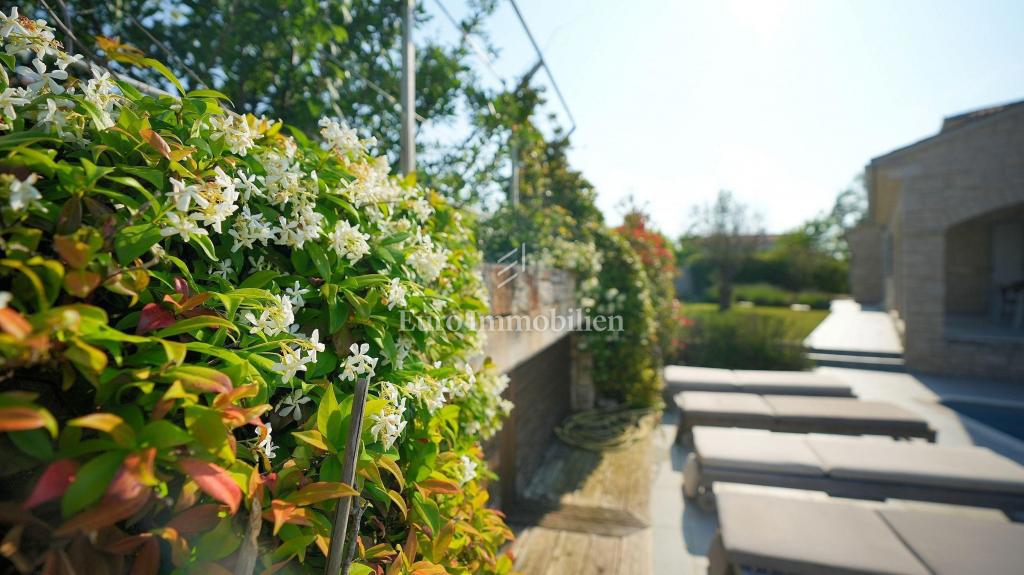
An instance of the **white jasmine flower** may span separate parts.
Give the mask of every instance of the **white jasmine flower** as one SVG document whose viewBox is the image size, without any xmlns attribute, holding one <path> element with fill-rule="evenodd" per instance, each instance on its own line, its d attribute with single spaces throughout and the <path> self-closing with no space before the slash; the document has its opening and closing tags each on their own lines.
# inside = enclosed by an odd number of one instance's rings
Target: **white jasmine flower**
<svg viewBox="0 0 1024 575">
<path fill-rule="evenodd" d="M 13 88 L 7 87 L 0 94 L 0 109 L 7 121 L 14 121 L 17 117 L 15 106 L 23 106 L 29 104 L 30 100 L 24 97 L 24 92 L 17 88 Z"/>
<path fill-rule="evenodd" d="M 226 259 L 215 262 L 212 264 L 211 275 L 228 281 L 230 275 L 234 273 L 232 261 L 230 259 Z"/>
<path fill-rule="evenodd" d="M 305 304 L 303 296 L 309 292 L 309 288 L 302 288 L 299 281 L 295 280 L 294 287 L 285 288 L 285 292 L 291 301 L 295 309 L 302 308 Z"/>
<path fill-rule="evenodd" d="M 306 364 L 310 361 L 308 357 L 302 357 L 299 349 L 288 346 L 283 346 L 282 351 L 281 360 L 272 365 L 272 370 L 280 375 L 283 383 L 287 383 L 296 376 L 298 371 L 306 371 Z"/>
<path fill-rule="evenodd" d="M 71 54 L 61 51 L 57 53 L 56 65 L 59 70 L 66 70 L 67 66 L 83 60 L 83 56 L 78 54 Z"/>
<path fill-rule="evenodd" d="M 401 285 L 401 280 L 398 278 L 393 278 L 390 283 L 387 295 L 388 309 L 391 310 L 397 305 L 403 308 L 407 306 L 406 297 L 406 288 Z"/>
<path fill-rule="evenodd" d="M 178 235 L 187 243 L 191 240 L 191 235 L 198 235 L 203 236 L 208 235 L 207 230 L 198 226 L 194 220 L 175 212 L 168 212 L 165 216 L 167 221 L 165 226 L 161 230 L 161 235 L 165 237 L 169 236 Z"/>
<path fill-rule="evenodd" d="M 370 432 L 382 443 L 385 450 L 390 449 L 404 429 L 407 422 L 403 420 L 401 414 L 397 413 L 386 413 L 382 412 L 371 415 L 371 420 L 374 422 Z"/>
<path fill-rule="evenodd" d="M 14 296 L 9 292 L 5 291 L 0 291 L 0 309 L 4 309 L 8 307 Z"/>
<path fill-rule="evenodd" d="M 465 484 L 477 477 L 476 469 L 478 464 L 466 455 L 460 456 L 461 476 L 460 483 Z"/>
<path fill-rule="evenodd" d="M 347 258 L 350 264 L 354 264 L 364 257 L 371 251 L 367 241 L 371 236 L 360 232 L 359 228 L 350 224 L 344 220 L 340 220 L 336 225 L 334 230 L 329 234 L 328 238 L 334 251 L 341 257 Z"/>
<path fill-rule="evenodd" d="M 184 182 L 174 178 L 169 178 L 172 188 L 170 195 L 174 202 L 175 208 L 181 212 L 187 212 L 193 200 L 198 206 L 204 207 L 210 203 L 205 199 L 201 193 L 201 187 L 193 185 L 186 185 Z"/>
<path fill-rule="evenodd" d="M 373 377 L 378 359 L 368 355 L 369 345 L 366 343 L 361 344 L 353 343 L 350 348 L 351 355 L 345 360 L 345 364 L 341 378 L 347 381 L 355 380 L 358 376 L 364 375 L 369 378 Z"/>
<path fill-rule="evenodd" d="M 68 77 L 67 72 L 62 69 L 54 70 L 48 72 L 45 62 L 39 58 L 31 60 L 32 68 L 21 66 L 16 67 L 16 72 L 24 78 L 28 88 L 31 92 L 38 93 L 47 90 L 54 94 L 63 94 L 65 90 L 63 86 L 56 81 L 58 80 L 65 81 Z"/>
<path fill-rule="evenodd" d="M 276 239 L 276 232 L 274 227 L 267 221 L 261 212 L 251 213 L 248 206 L 243 206 L 240 216 L 236 218 L 232 227 L 227 233 L 235 239 L 231 251 L 235 252 L 242 248 L 251 249 L 257 241 L 265 246 Z"/>
<path fill-rule="evenodd" d="M 258 135 L 254 130 L 247 117 L 232 115 L 223 115 L 219 116 L 212 116 L 209 120 L 211 131 L 211 140 L 215 141 L 223 139 L 225 144 L 232 153 L 242 156 L 246 155 L 249 149 L 255 146 L 255 140 Z"/>
<path fill-rule="evenodd" d="M 277 447 L 273 442 L 272 437 L 272 424 L 268 422 L 265 425 L 265 436 L 258 443 L 257 448 L 261 450 L 269 460 L 274 458 Z M 256 436 L 258 440 L 261 436 L 261 432 L 258 427 L 256 430 Z"/>
<path fill-rule="evenodd" d="M 301 389 L 295 389 L 284 397 L 280 402 L 277 409 L 277 413 L 282 417 L 287 417 L 290 415 L 296 421 L 302 420 L 302 405 L 311 401 L 309 397 L 304 395 Z"/>
<path fill-rule="evenodd" d="M 250 334 L 261 334 L 272 337 L 282 333 L 288 333 L 290 327 L 294 322 L 294 316 L 291 301 L 286 296 L 275 295 L 276 304 L 264 308 L 258 317 L 251 311 L 245 313 L 242 318 L 250 324 Z"/>
<path fill-rule="evenodd" d="M 308 361 L 314 364 L 317 360 L 317 353 L 324 352 L 326 348 L 324 344 L 319 342 L 319 330 L 315 328 L 307 342 L 308 350 Z"/>
<path fill-rule="evenodd" d="M 39 176 L 33 173 L 28 176 L 24 180 L 20 180 L 16 177 L 10 175 L 10 181 L 8 185 L 9 195 L 9 204 L 11 209 L 15 211 L 20 211 L 37 204 L 41 200 L 42 196 L 34 184 L 38 181 Z"/>
<path fill-rule="evenodd" d="M 256 176 L 240 170 L 235 174 L 235 184 L 237 188 L 241 189 L 241 194 L 243 202 L 248 202 L 252 196 L 261 197 L 262 193 L 256 184 L 257 180 Z"/>
</svg>

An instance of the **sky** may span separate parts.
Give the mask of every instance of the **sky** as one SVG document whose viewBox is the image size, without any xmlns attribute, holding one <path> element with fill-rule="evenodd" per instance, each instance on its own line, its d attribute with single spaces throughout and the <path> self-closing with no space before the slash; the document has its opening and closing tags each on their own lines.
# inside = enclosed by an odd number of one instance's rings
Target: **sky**
<svg viewBox="0 0 1024 575">
<path fill-rule="evenodd" d="M 944 116 L 1024 98 L 1024 1 L 1012 0 L 519 0 L 519 5 L 568 104 L 576 125 L 569 161 L 598 188 L 598 204 L 611 224 L 620 222 L 625 198 L 631 195 L 650 213 L 657 228 L 674 238 L 688 229 L 693 206 L 710 202 L 724 188 L 755 209 L 767 232 L 783 232 L 830 208 L 838 192 L 847 187 L 871 158 L 936 133 Z M 507 0 L 503 0 L 486 25 L 491 44 L 500 52 L 491 56 L 494 73 L 478 59 L 480 74 L 488 82 L 514 81 L 531 67 L 536 57 Z M 439 10 L 438 1 L 457 17 L 465 12 L 465 0 L 420 0 L 435 17 L 436 34 L 447 25 Z M 549 108 L 566 127 L 571 123 L 549 88 Z M 551 86 L 540 74 L 535 84 Z"/>
</svg>

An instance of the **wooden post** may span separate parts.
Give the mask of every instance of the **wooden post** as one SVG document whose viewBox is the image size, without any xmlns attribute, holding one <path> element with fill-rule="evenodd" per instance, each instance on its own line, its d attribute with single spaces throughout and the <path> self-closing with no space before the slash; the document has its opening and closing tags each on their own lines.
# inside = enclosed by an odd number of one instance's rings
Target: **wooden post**
<svg viewBox="0 0 1024 575">
<path fill-rule="evenodd" d="M 362 377 L 356 383 L 347 441 L 342 470 L 342 482 L 354 486 L 356 467 L 359 455 L 361 430 L 364 417 L 364 411 L 368 390 L 368 380 Z M 349 519 L 354 497 L 345 497 L 338 501 L 334 518 L 331 538 L 325 571 L 325 575 L 339 575 L 344 558 L 344 547 L 347 537 Z"/>
</svg>

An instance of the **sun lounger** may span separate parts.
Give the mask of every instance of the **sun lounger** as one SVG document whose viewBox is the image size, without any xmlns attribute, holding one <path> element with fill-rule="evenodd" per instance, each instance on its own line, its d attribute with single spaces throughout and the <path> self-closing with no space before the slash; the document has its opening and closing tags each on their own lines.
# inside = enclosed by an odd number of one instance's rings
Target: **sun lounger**
<svg viewBox="0 0 1024 575">
<path fill-rule="evenodd" d="M 691 391 L 675 395 L 675 402 L 681 413 L 678 438 L 682 443 L 688 443 L 688 436 L 692 428 L 698 426 L 737 427 L 799 433 L 827 433 L 849 435 L 880 435 L 901 438 L 923 438 L 934 442 L 935 432 L 923 418 L 891 403 L 861 400 L 854 398 L 781 396 L 744 393 L 706 392 Z"/>
<path fill-rule="evenodd" d="M 892 498 L 988 507 L 1011 511 L 1024 510 L 1024 467 L 984 447 L 939 445 L 896 441 L 886 438 L 777 433 L 759 430 L 698 427 L 693 430 L 694 450 L 688 457 L 684 470 L 684 494 L 707 506 L 712 504 L 712 485 L 717 481 L 815 490 L 841 497 L 882 500 Z"/>
<path fill-rule="evenodd" d="M 916 575 L 1007 574 L 1020 573 L 1024 564 L 1024 526 L 1004 520 L 978 518 L 959 513 L 902 509 L 886 504 L 868 506 L 833 500 L 807 500 L 775 495 L 724 491 L 718 497 L 719 530 L 709 549 L 709 575 L 723 575 L 733 573 L 783 573 L 795 575 L 826 573 Z"/>
<path fill-rule="evenodd" d="M 823 396 L 850 397 L 854 396 L 851 387 L 835 378 L 818 372 L 743 370 L 737 370 L 669 365 L 664 368 L 664 378 L 667 385 L 673 391 L 694 391 L 739 392 L 780 395 Z"/>
</svg>

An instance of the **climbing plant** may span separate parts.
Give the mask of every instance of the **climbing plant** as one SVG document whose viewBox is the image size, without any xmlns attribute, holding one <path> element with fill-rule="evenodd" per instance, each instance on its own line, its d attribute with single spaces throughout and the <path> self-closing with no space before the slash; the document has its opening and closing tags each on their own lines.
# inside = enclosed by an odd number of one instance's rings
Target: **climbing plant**
<svg viewBox="0 0 1024 575">
<path fill-rule="evenodd" d="M 228 573 L 254 559 L 260 572 L 322 572 L 331 531 L 330 518 L 339 498 L 359 494 L 364 507 L 351 573 L 506 573 L 512 562 L 498 550 L 512 536 L 498 512 L 487 509 L 486 471 L 478 441 L 494 433 L 512 406 L 500 397 L 506 381 L 478 362 L 480 342 L 470 322 L 402 322 L 403 314 L 426 320 L 487 311 L 470 218 L 411 181 L 390 177 L 387 162 L 366 153 L 371 142 L 336 120 L 321 118 L 317 141 L 279 122 L 230 112 L 225 95 L 208 89 L 185 92 L 166 66 L 102 38 L 108 54 L 163 75 L 178 94 L 152 95 L 62 49 L 48 23 L 19 16 L 0 14 L 0 399 L 0 451 L 4 459 L 0 522 L 7 524 L 3 553 L 19 572 L 72 572 L 76 564 L 110 572 Z M 339 481 L 355 381 L 363 377 L 371 382 L 355 486 Z"/>
</svg>

